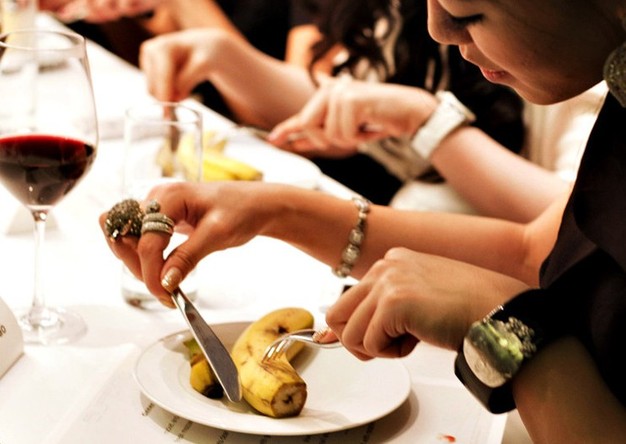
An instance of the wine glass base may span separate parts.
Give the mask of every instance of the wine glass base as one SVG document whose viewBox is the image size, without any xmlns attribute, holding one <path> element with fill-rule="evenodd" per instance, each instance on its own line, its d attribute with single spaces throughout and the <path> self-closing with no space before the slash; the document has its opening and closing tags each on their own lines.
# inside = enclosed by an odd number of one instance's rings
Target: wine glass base
<svg viewBox="0 0 626 444">
<path fill-rule="evenodd" d="M 86 333 L 87 327 L 82 317 L 75 313 L 62 308 L 46 308 L 38 312 L 26 311 L 18 314 L 18 322 L 22 330 L 24 342 L 28 344 L 57 345 L 68 343 L 79 339 Z"/>
</svg>

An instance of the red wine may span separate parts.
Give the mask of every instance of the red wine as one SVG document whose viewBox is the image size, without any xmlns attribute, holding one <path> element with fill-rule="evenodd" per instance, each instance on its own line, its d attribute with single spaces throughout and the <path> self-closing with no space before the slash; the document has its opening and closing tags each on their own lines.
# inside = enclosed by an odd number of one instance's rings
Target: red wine
<svg viewBox="0 0 626 444">
<path fill-rule="evenodd" d="M 0 180 L 13 195 L 28 207 L 38 207 L 53 206 L 71 190 L 91 167 L 95 157 L 95 148 L 78 140 L 49 135 L 32 134 L 0 137 Z"/>
</svg>

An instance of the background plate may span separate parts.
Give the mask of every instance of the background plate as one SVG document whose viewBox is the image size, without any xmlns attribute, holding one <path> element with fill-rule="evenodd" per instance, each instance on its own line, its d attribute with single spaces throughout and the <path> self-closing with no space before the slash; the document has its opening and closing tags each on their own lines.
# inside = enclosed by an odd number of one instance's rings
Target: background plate
<svg viewBox="0 0 626 444">
<path fill-rule="evenodd" d="M 225 398 L 221 400 L 212 400 L 196 392 L 189 384 L 190 369 L 186 349 L 182 342 L 192 336 L 186 331 L 167 336 L 145 349 L 138 359 L 134 371 L 134 376 L 142 392 L 157 405 L 181 417 L 207 426 L 243 433 L 277 435 L 302 435 L 333 432 L 366 424 L 392 412 L 406 400 L 411 390 L 410 378 L 407 369 L 397 360 L 378 359 L 362 363 L 342 348 L 326 350 L 306 348 L 294 359 L 294 365 L 308 386 L 308 399 L 299 417 L 276 419 L 257 414 L 245 403 L 232 403 Z M 215 331 L 229 349 L 248 323 L 213 324 Z"/>
<path fill-rule="evenodd" d="M 264 173 L 264 181 L 268 182 L 288 184 L 310 189 L 316 188 L 321 175 L 319 167 L 309 160 L 299 155 L 281 150 L 257 139 L 253 136 L 243 133 L 227 135 L 228 141 L 224 151 L 226 155 L 239 159 L 256 167 Z"/>
</svg>

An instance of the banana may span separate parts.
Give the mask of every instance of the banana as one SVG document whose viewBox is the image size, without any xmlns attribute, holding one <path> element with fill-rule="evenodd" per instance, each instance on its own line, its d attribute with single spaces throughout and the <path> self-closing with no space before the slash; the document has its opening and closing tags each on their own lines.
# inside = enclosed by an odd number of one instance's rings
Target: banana
<svg viewBox="0 0 626 444">
<path fill-rule="evenodd" d="M 314 320 L 313 315 L 305 309 L 299 308 L 283 308 L 271 312 L 249 325 L 239 337 L 233 346 L 231 354 L 238 369 L 244 398 L 254 409 L 267 416 L 279 418 L 299 415 L 304 406 L 307 396 L 306 384 L 289 362 L 304 346 L 300 343 L 295 343 L 289 349 L 287 354 L 281 358 L 263 362 L 262 357 L 268 345 L 283 334 L 300 329 L 312 327 Z"/>
<path fill-rule="evenodd" d="M 202 147 L 205 152 L 209 151 L 219 153 L 223 153 L 228 139 L 218 137 L 218 134 L 214 131 L 208 130 L 204 130 L 202 137 Z"/>
<path fill-rule="evenodd" d="M 246 163 L 220 153 L 209 151 L 205 151 L 203 159 L 203 180 L 210 180 L 211 175 L 214 170 L 221 170 L 231 175 L 232 180 L 254 181 L 262 179 L 263 175 L 261 171 L 254 167 Z"/>
<path fill-rule="evenodd" d="M 256 168 L 242 161 L 229 157 L 224 154 L 224 150 L 226 143 L 226 139 L 220 139 L 215 142 L 215 133 L 206 130 L 203 135 L 202 181 L 208 181 L 231 180 L 244 180 L 248 181 L 257 180 L 261 180 L 263 176 L 262 172 Z M 197 180 L 198 172 L 197 156 L 193 148 L 193 144 L 189 138 L 183 138 L 180 143 L 177 150 L 175 159 L 168 159 L 164 157 L 160 163 L 163 166 L 164 174 L 167 170 L 166 166 L 172 162 L 177 161 L 183 166 L 186 177 L 191 180 Z"/>
<path fill-rule="evenodd" d="M 203 355 L 195 339 L 191 339 L 184 342 L 190 355 L 190 363 L 191 367 L 190 378 L 190 383 L 193 389 L 207 397 L 213 399 L 219 399 L 223 397 L 224 393 L 223 389 Z"/>
<path fill-rule="evenodd" d="M 306 384 L 289 362 L 304 348 L 302 343 L 294 343 L 281 358 L 262 363 L 263 355 L 268 345 L 287 332 L 312 327 L 314 319 L 311 313 L 301 308 L 283 308 L 271 312 L 249 325 L 239 336 L 232 348 L 231 355 L 238 369 L 244 399 L 257 411 L 268 416 L 279 418 L 299 415 L 307 398 Z M 183 343 L 189 351 L 191 368 L 190 383 L 195 390 L 212 399 L 223 398 L 223 389 L 200 350 L 194 338 Z"/>
</svg>

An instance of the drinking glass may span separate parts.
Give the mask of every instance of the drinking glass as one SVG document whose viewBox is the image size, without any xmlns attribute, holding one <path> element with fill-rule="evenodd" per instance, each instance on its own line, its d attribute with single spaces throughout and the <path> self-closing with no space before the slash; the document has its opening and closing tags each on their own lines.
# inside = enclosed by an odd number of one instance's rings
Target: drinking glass
<svg viewBox="0 0 626 444">
<path fill-rule="evenodd" d="M 136 105 L 127 109 L 125 117 L 125 155 L 123 181 L 124 194 L 126 198 L 132 198 L 140 201 L 144 200 L 151 188 L 158 184 L 173 181 L 196 181 L 200 179 L 202 167 L 202 116 L 200 112 L 186 104 L 156 101 Z M 123 266 L 121 287 L 124 300 L 131 305 L 145 309 L 162 308 L 155 297 L 150 294 L 143 282 L 137 280 L 127 268 Z M 192 271 L 180 286 L 191 300 L 197 296 L 198 286 L 195 271 Z M 174 232 L 165 255 L 169 254 L 174 248 L 185 240 L 185 236 Z"/>
<path fill-rule="evenodd" d="M 34 294 L 31 306 L 18 316 L 27 343 L 55 344 L 75 340 L 85 332 L 85 323 L 79 315 L 65 309 L 49 307 L 45 302 L 43 275 L 43 251 L 47 218 L 51 209 L 75 187 L 90 169 L 95 158 L 98 139 L 95 107 L 84 38 L 76 34 L 62 31 L 28 29 L 0 34 L 0 96 L 3 104 L 0 113 L 0 181 L 32 214 L 35 224 Z"/>
</svg>

